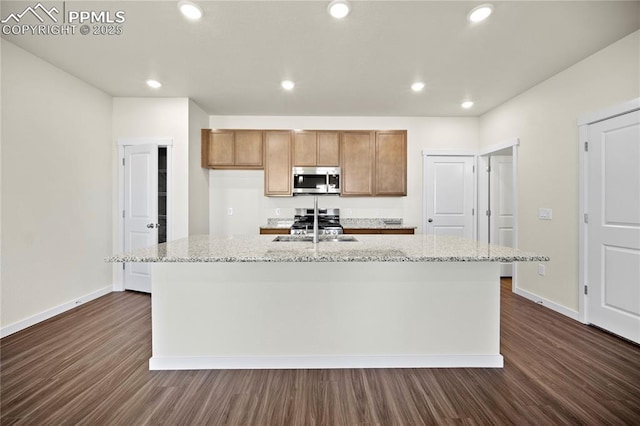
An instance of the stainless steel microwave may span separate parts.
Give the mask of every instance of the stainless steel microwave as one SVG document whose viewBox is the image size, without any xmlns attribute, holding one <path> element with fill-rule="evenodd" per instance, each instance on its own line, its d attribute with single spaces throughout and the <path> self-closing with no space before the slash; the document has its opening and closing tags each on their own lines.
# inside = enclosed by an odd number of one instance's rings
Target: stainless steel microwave
<svg viewBox="0 0 640 426">
<path fill-rule="evenodd" d="M 341 190 L 340 167 L 293 167 L 293 194 L 340 194 Z"/>
</svg>

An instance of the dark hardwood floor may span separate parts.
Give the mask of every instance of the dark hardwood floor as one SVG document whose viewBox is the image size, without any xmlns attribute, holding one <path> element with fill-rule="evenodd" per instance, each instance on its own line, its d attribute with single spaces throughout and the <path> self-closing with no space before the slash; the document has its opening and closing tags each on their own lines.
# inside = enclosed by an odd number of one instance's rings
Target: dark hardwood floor
<svg viewBox="0 0 640 426">
<path fill-rule="evenodd" d="M 557 424 L 640 424 L 640 347 L 591 327 L 585 326 L 511 293 L 509 280 L 502 280 L 502 353 L 505 358 L 505 369 L 409 369 L 174 371 L 151 372 L 147 368 L 151 353 L 150 296 L 131 292 L 113 293 L 0 341 L 1 424 L 58 425 L 68 424 L 111 425 L 165 424 L 170 425 L 222 424 L 227 425 L 350 425 L 505 424 L 530 425 Z"/>
</svg>

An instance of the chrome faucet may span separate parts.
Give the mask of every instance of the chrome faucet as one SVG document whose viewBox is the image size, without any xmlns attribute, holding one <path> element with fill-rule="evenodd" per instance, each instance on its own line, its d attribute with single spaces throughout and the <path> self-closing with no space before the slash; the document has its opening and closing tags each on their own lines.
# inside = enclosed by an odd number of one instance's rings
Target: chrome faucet
<svg viewBox="0 0 640 426">
<path fill-rule="evenodd" d="M 314 212 L 313 233 L 313 244 L 317 244 L 319 240 L 319 235 L 318 237 L 319 232 L 318 225 L 318 197 L 314 195 Z"/>
</svg>

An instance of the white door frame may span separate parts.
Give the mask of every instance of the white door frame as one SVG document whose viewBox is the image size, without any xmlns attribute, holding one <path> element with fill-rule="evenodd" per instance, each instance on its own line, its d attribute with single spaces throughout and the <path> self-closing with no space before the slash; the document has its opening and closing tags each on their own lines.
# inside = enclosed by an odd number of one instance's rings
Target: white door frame
<svg viewBox="0 0 640 426">
<path fill-rule="evenodd" d="M 496 153 L 507 149 L 511 149 L 512 156 L 513 202 L 513 248 L 517 249 L 519 245 L 518 241 L 518 154 L 520 142 L 519 138 L 513 138 L 500 143 L 486 147 L 478 152 L 478 166 L 487 164 L 484 158 Z M 488 179 L 481 178 L 481 173 L 486 173 L 486 171 L 479 170 L 478 175 L 478 181 L 481 185 L 478 186 L 478 209 L 479 211 L 477 216 L 479 233 L 489 233 L 487 220 L 481 221 L 480 218 L 487 218 L 481 213 L 480 206 L 482 197 L 488 198 Z M 518 277 L 517 270 L 518 262 L 513 262 L 512 271 L 512 291 L 517 293 L 518 285 Z"/>
<path fill-rule="evenodd" d="M 520 142 L 519 138 L 512 138 L 507 140 L 484 148 L 477 151 L 422 150 L 423 164 L 423 211 L 421 225 L 424 234 L 424 224 L 427 217 L 426 172 L 425 174 L 427 156 L 474 156 L 476 170 L 482 162 L 482 157 L 510 148 L 512 150 L 513 164 L 513 212 L 514 216 L 513 229 L 513 248 L 517 249 L 519 245 L 518 228 L 518 156 Z M 476 210 L 476 219 L 474 223 L 474 239 L 477 239 L 479 234 L 479 219 L 481 216 L 479 210 L 479 196 L 481 196 L 480 190 L 477 183 L 481 181 L 479 177 L 480 173 L 474 173 L 474 203 Z M 512 291 L 517 293 L 518 285 L 518 273 L 517 262 L 514 261 L 512 273 Z M 485 193 L 489 188 L 484 188 Z"/>
<path fill-rule="evenodd" d="M 469 157 L 473 157 L 473 164 L 474 170 L 477 169 L 477 152 L 471 151 L 435 151 L 425 150 L 422 152 L 423 160 L 422 162 L 423 166 L 423 198 L 423 211 L 421 223 L 421 227 L 422 233 L 425 233 L 425 226 L 427 215 L 427 202 L 428 198 L 426 193 L 427 189 L 427 176 L 426 172 L 427 166 L 427 157 L 444 156 L 450 157 L 454 156 Z M 477 194 L 477 174 L 473 172 L 473 186 L 474 190 L 473 195 L 473 205 L 475 209 L 475 215 L 477 218 L 477 207 L 478 203 Z M 477 239 L 477 220 L 474 220 L 473 225 L 473 239 Z"/>
<path fill-rule="evenodd" d="M 585 145 L 588 141 L 588 127 L 589 125 L 621 115 L 640 110 L 640 97 L 626 102 L 615 105 L 593 112 L 584 115 L 579 118 L 577 124 L 579 128 L 579 141 L 578 145 L 579 171 L 580 176 L 579 181 L 579 254 L 578 297 L 579 304 L 578 311 L 578 320 L 585 324 L 588 324 L 588 317 L 586 296 L 584 291 L 587 280 L 587 266 L 586 257 L 588 240 L 587 229 L 587 225 L 584 220 L 587 211 L 588 179 L 588 157 L 585 149 Z"/>
<path fill-rule="evenodd" d="M 124 251 L 124 219 L 122 213 L 124 209 L 125 199 L 124 200 L 125 192 L 124 169 L 123 162 L 124 158 L 125 146 L 144 145 L 154 145 L 167 148 L 167 241 L 171 240 L 173 226 L 172 225 L 173 216 L 172 211 L 172 204 L 173 192 L 172 188 L 173 160 L 172 156 L 173 138 L 120 138 L 117 140 L 118 152 L 118 207 L 116 212 L 117 222 L 117 245 L 119 253 Z M 113 291 L 124 291 L 124 272 L 122 267 L 118 264 L 118 270 L 116 280 L 113 285 Z"/>
</svg>

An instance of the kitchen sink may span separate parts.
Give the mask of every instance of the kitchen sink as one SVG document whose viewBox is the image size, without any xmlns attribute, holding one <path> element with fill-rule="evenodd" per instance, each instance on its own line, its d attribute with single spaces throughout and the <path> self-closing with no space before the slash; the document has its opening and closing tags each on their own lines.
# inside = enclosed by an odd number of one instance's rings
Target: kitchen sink
<svg viewBox="0 0 640 426">
<path fill-rule="evenodd" d="M 312 242 L 314 237 L 305 235 L 304 236 L 294 235 L 278 235 L 272 242 Z M 355 242 L 358 240 L 354 237 L 349 235 L 332 235 L 330 236 L 319 236 L 319 242 Z"/>
</svg>

